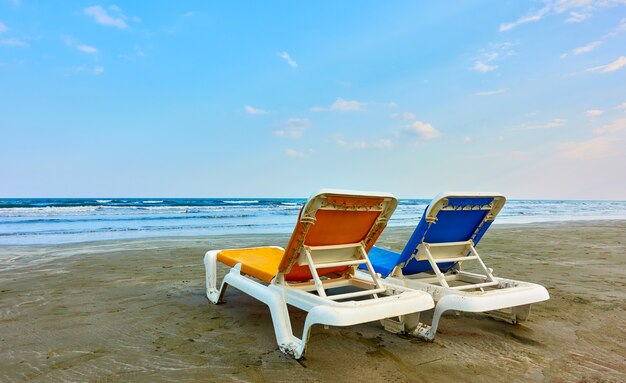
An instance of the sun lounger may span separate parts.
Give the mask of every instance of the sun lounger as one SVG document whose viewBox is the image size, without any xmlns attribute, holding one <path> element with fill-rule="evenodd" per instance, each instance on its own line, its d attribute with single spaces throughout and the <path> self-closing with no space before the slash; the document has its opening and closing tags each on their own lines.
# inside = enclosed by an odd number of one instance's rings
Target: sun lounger
<svg viewBox="0 0 626 383">
<path fill-rule="evenodd" d="M 375 274 L 367 255 L 384 228 L 397 205 L 396 197 L 387 193 L 373 193 L 325 189 L 313 195 L 303 207 L 286 250 L 279 247 L 263 247 L 228 250 L 213 250 L 206 253 L 205 257 L 207 297 L 213 304 L 223 300 L 225 289 L 230 285 L 263 302 L 269 306 L 279 350 L 298 359 L 303 355 L 312 325 L 317 324 L 337 326 L 347 326 L 430 309 L 435 306 L 429 294 L 403 287 L 385 283 Z M 293 335 L 287 304 L 308 311 L 301 340 Z M 219 288 L 217 284 L 217 261 L 230 267 Z M 355 275 L 355 270 L 360 265 L 366 266 L 363 279 Z"/>
<path fill-rule="evenodd" d="M 375 270 L 383 276 L 387 282 L 428 292 L 432 295 L 436 303 L 431 326 L 420 323 L 418 314 L 401 317 L 397 320 L 387 319 L 382 322 L 388 331 L 409 333 L 427 340 L 433 340 L 442 314 L 450 310 L 470 312 L 487 312 L 491 315 L 515 324 L 529 316 L 531 304 L 549 299 L 548 291 L 541 285 L 497 277 L 493 275 L 492 269 L 486 267 L 475 247 L 490 226 L 505 203 L 505 197 L 497 193 L 443 193 L 436 197 L 429 205 L 403 251 L 399 253 L 375 247 L 369 253 L 370 260 Z M 476 260 L 481 273 L 462 271 L 462 263 Z"/>
</svg>

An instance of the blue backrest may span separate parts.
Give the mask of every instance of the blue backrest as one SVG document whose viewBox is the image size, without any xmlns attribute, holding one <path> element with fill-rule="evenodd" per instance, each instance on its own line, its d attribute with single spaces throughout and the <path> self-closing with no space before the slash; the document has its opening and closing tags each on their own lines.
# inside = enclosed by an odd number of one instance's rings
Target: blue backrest
<svg viewBox="0 0 626 383">
<path fill-rule="evenodd" d="M 426 209 L 420 221 L 401 254 L 400 263 L 406 262 L 402 270 L 404 275 L 414 274 L 427 271 L 432 269 L 428 261 L 412 259 L 407 262 L 417 251 L 417 247 L 421 242 L 434 243 L 466 241 L 471 239 L 476 245 L 488 229 L 506 201 L 505 197 L 497 193 L 442 193 L 434 199 Z M 444 272 L 450 269 L 455 263 L 443 263 L 438 266 Z"/>
</svg>

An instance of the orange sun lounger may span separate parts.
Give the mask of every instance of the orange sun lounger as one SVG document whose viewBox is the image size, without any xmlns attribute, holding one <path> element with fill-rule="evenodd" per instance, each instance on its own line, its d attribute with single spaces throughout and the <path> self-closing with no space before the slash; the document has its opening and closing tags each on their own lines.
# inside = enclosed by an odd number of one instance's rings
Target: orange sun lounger
<svg viewBox="0 0 626 383">
<path fill-rule="evenodd" d="M 396 197 L 388 193 L 377 193 L 324 189 L 312 195 L 302 209 L 290 240 L 286 249 L 274 246 L 207 251 L 205 258 L 207 296 L 213 304 L 223 300 L 225 289 L 230 285 L 263 302 L 269 306 L 278 345 L 281 350 L 297 359 L 301 357 L 305 349 L 311 326 L 315 324 L 345 326 L 399 316 L 430 309 L 435 305 L 429 294 L 386 283 L 375 273 L 368 258 L 367 253 L 381 234 L 397 205 Z M 292 305 L 308 312 L 301 340 L 293 335 L 287 305 Z M 217 289 L 217 266 L 219 262 L 231 268 Z M 357 277 L 355 272 L 358 265 L 364 265 L 368 274 L 365 278 Z"/>
</svg>

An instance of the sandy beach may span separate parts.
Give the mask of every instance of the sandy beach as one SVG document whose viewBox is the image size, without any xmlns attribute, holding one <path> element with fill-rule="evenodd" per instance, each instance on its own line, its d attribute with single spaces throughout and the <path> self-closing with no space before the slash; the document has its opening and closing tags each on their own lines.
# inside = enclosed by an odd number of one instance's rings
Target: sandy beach
<svg viewBox="0 0 626 383">
<path fill-rule="evenodd" d="M 289 235 L 264 235 L 168 238 L 97 242 L 52 246 L 0 247 L 0 382 L 90 382 L 303 381 L 440 382 L 473 381 L 523 382 L 626 382 L 626 221 L 591 221 L 579 222 L 493 226 L 477 248 L 496 275 L 543 284 L 550 292 L 551 300 L 535 305 L 528 321 L 515 326 L 479 315 L 446 315 L 433 344 L 385 332 L 378 322 L 343 328 L 314 327 L 304 360 L 296 361 L 282 354 L 277 347 L 269 313 L 265 305 L 234 289 L 228 289 L 226 305 L 210 305 L 204 294 L 203 254 L 210 249 L 264 245 L 286 245 Z M 377 244 L 400 251 L 412 228 L 389 228 Z M 305 315 L 293 309 L 293 324 L 298 335 Z"/>
</svg>

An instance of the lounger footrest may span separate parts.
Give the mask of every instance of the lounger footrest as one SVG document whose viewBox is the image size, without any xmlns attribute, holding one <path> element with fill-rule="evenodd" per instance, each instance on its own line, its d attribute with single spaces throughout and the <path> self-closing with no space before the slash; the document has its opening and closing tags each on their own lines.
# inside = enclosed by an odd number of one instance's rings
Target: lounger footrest
<svg viewBox="0 0 626 383">
<path fill-rule="evenodd" d="M 324 268 L 337 267 L 355 265 L 363 264 L 367 263 L 367 259 L 361 259 L 357 260 L 341 261 L 336 262 L 332 262 L 318 263 L 314 264 L 315 269 Z"/>
<path fill-rule="evenodd" d="M 494 286 L 499 284 L 499 282 L 497 281 L 492 281 L 488 282 L 474 284 L 471 284 L 459 286 L 450 287 L 451 289 L 460 290 L 476 289 L 486 287 Z"/>
<path fill-rule="evenodd" d="M 471 260 L 478 259 L 478 257 L 476 256 L 460 256 L 462 257 L 442 258 L 436 258 L 434 259 L 435 263 L 442 263 L 457 262 Z"/>
<path fill-rule="evenodd" d="M 346 299 L 351 298 L 376 294 L 380 294 L 385 292 L 388 289 L 384 288 L 376 288 L 378 289 L 364 290 L 363 290 L 355 292 L 347 293 L 332 295 L 328 295 L 327 298 L 334 300 Z"/>
</svg>

